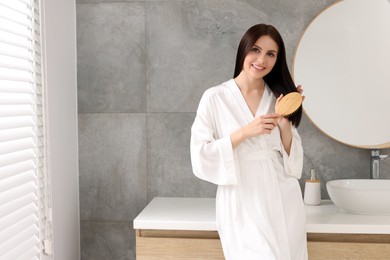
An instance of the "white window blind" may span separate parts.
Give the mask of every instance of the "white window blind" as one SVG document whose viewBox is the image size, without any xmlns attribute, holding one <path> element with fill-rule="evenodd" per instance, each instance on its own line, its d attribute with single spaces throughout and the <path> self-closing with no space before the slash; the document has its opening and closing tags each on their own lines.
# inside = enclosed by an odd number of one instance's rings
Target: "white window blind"
<svg viewBox="0 0 390 260">
<path fill-rule="evenodd" d="M 50 253 L 51 228 L 50 222 L 49 183 L 45 166 L 44 95 L 42 80 L 42 57 L 39 0 L 0 0 L 0 235 L 0 259 L 40 259 L 46 242 L 46 252 Z"/>
</svg>

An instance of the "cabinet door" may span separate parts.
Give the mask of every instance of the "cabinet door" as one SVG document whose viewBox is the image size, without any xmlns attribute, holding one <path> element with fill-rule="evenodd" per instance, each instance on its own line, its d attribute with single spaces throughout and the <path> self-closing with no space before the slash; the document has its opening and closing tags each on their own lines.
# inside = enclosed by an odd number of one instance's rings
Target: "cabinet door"
<svg viewBox="0 0 390 260">
<path fill-rule="evenodd" d="M 308 242 L 308 251 L 310 260 L 333 260 L 337 259 L 350 260 L 379 260 L 390 259 L 390 244 L 380 243 L 359 243 L 337 242 Z"/>
<path fill-rule="evenodd" d="M 316 233 L 308 233 L 308 251 L 310 260 L 333 260 L 337 259 L 350 260 L 379 260 L 390 259 L 390 234 L 338 234 Z"/>
<path fill-rule="evenodd" d="M 181 232 L 173 231 L 149 231 L 143 232 L 140 230 L 136 230 L 136 250 L 137 260 L 181 260 L 185 259 L 192 260 L 224 260 L 222 248 L 218 235 L 214 232 L 205 232 L 185 231 Z"/>
</svg>

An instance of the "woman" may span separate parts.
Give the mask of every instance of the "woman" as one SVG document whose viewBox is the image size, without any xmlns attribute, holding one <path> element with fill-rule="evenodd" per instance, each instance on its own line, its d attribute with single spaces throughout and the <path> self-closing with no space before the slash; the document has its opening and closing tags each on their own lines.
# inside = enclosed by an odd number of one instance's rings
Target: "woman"
<svg viewBox="0 0 390 260">
<path fill-rule="evenodd" d="M 200 101 L 196 117 L 191 130 L 191 158 L 194 174 L 200 178 L 218 185 L 216 200 L 216 214 L 217 226 L 226 260 L 244 260 L 261 259 L 296 260 L 307 259 L 306 228 L 305 212 L 300 188 L 297 179 L 301 177 L 303 158 L 303 152 L 300 137 L 296 128 L 300 123 L 302 108 L 287 119 L 275 114 L 275 106 L 285 94 L 295 91 L 302 93 L 301 87 L 296 88 L 287 67 L 284 43 L 278 31 L 271 25 L 259 24 L 250 28 L 244 35 L 240 43 L 237 54 L 234 78 L 219 85 L 206 90 Z"/>
</svg>

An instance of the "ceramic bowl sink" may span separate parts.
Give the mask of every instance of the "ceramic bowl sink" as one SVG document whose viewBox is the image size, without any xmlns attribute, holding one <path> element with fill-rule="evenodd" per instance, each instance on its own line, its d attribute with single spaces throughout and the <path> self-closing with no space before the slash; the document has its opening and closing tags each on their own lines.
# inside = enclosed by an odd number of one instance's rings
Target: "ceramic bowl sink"
<svg viewBox="0 0 390 260">
<path fill-rule="evenodd" d="M 338 180 L 333 180 L 326 183 L 327 190 L 331 200 L 338 207 L 347 212 L 356 214 L 377 215 L 390 215 L 390 180 L 364 179 L 342 179 Z"/>
</svg>

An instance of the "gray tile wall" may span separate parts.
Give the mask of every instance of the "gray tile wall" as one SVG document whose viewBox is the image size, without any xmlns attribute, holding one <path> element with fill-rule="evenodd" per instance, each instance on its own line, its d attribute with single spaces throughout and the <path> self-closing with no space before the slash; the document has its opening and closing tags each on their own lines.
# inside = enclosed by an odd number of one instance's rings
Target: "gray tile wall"
<svg viewBox="0 0 390 260">
<path fill-rule="evenodd" d="M 288 60 L 292 60 L 293 53 L 303 31 L 313 18 L 336 0 L 309 1 L 299 0 L 255 1 L 251 0 L 195 0 L 147 1 L 77 0 L 78 99 L 79 121 L 81 253 L 81 259 L 135 259 L 135 243 L 132 221 L 154 196 L 215 197 L 216 186 L 197 179 L 192 173 L 189 156 L 190 129 L 200 97 L 205 89 L 232 77 L 237 46 L 242 35 L 251 25 L 262 22 L 275 25 L 283 35 L 288 53 Z M 337 143 L 319 131 L 305 116 L 299 129 L 305 150 L 304 179 L 308 177 L 311 168 L 315 168 L 322 182 L 322 198 L 328 198 L 324 183 L 329 180 L 339 178 L 368 178 L 369 164 L 369 151 L 350 147 Z M 384 178 L 390 178 L 390 159 L 383 163 Z M 382 152 L 389 154 L 389 149 Z"/>
</svg>

